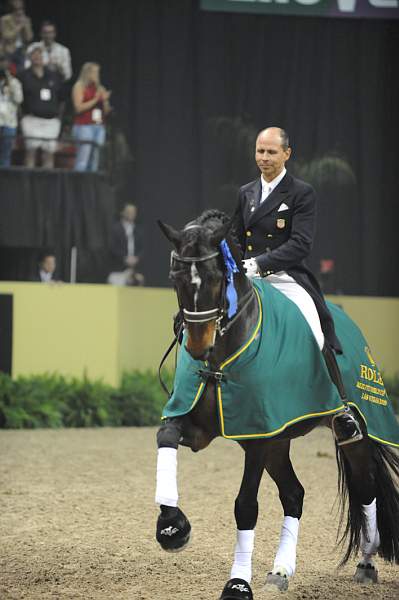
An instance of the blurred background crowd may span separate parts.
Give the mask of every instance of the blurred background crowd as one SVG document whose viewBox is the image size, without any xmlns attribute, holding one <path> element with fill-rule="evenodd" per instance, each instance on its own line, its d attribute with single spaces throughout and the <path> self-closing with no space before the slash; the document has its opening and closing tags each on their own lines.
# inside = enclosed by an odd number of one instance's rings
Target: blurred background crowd
<svg viewBox="0 0 399 600">
<path fill-rule="evenodd" d="M 73 87 L 71 83 L 73 75 L 70 49 L 57 41 L 57 25 L 49 19 L 41 22 L 38 31 L 34 32 L 30 17 L 26 14 L 24 0 L 9 0 L 8 12 L 0 18 L 0 166 L 9 166 L 13 164 L 23 164 L 27 167 L 43 166 L 48 169 L 56 166 L 69 166 L 79 171 L 99 171 L 100 148 L 104 146 L 106 135 L 106 120 L 112 110 L 110 102 L 111 92 L 101 84 L 101 67 L 98 63 L 88 62 L 82 64 Z"/>
</svg>

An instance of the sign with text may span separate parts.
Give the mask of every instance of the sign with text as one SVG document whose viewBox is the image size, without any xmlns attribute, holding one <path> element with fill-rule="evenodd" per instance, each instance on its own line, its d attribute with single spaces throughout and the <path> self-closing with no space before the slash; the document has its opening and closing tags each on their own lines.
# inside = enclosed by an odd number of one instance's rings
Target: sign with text
<svg viewBox="0 0 399 600">
<path fill-rule="evenodd" d="M 234 12 L 257 13 L 282 15 L 337 17 L 368 18 L 383 18 L 388 19 L 399 18 L 399 0 L 201 0 L 201 9 L 222 12 Z"/>
</svg>

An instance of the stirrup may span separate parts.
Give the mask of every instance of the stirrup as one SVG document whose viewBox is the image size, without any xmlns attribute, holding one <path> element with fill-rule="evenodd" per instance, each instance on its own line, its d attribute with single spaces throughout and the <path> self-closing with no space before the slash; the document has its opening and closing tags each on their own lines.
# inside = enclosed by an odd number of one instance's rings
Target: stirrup
<svg viewBox="0 0 399 600">
<path fill-rule="evenodd" d="M 332 418 L 332 431 L 336 442 L 338 446 L 342 446 L 358 442 L 363 439 L 363 434 L 360 428 L 360 426 L 357 420 L 348 406 L 346 406 L 344 410 L 335 414 Z M 335 421 L 341 417 L 341 422 L 337 422 L 338 427 L 343 424 L 344 426 L 341 430 L 341 436 L 336 430 Z"/>
</svg>

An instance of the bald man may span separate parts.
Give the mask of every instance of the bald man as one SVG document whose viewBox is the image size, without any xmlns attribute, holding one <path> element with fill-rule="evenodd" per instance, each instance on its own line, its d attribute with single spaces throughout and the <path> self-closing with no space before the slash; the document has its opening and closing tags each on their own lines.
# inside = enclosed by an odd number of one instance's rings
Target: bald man
<svg viewBox="0 0 399 600">
<path fill-rule="evenodd" d="M 256 138 L 255 158 L 261 177 L 241 187 L 236 214 L 235 229 L 244 252 L 244 264 L 248 277 L 263 277 L 296 304 L 308 323 L 323 354 L 331 377 L 345 404 L 346 396 L 334 351 L 343 351 L 336 336 L 333 321 L 326 305 L 318 282 L 304 262 L 312 248 L 316 222 L 316 196 L 312 186 L 288 174 L 285 165 L 291 155 L 288 135 L 282 128 L 271 127 L 261 131 Z M 342 445 L 360 440 L 362 436 L 359 425 L 349 410 L 335 419 L 335 432 L 338 443 Z"/>
</svg>

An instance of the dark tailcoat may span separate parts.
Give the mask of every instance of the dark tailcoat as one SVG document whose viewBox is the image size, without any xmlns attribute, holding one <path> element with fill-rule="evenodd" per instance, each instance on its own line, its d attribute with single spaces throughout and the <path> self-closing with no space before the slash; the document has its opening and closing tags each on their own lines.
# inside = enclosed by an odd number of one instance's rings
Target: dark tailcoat
<svg viewBox="0 0 399 600">
<path fill-rule="evenodd" d="M 264 202 L 260 204 L 261 192 L 261 182 L 260 178 L 240 188 L 238 205 L 235 218 L 235 229 L 246 258 L 256 258 L 261 273 L 263 277 L 282 271 L 286 272 L 311 295 L 320 317 L 322 329 L 326 339 L 334 349 L 341 352 L 341 346 L 335 334 L 332 318 L 325 303 L 320 287 L 315 277 L 304 262 L 312 248 L 316 222 L 316 196 L 313 187 L 287 173 L 282 180 Z"/>
<path fill-rule="evenodd" d="M 110 234 L 110 271 L 124 271 L 127 267 L 125 261 L 125 259 L 128 253 L 128 242 L 125 230 L 122 223 L 119 221 L 113 224 Z M 133 232 L 135 247 L 135 255 L 140 259 L 142 255 L 143 245 L 142 233 L 140 225 L 135 224 L 134 232 Z"/>
</svg>

